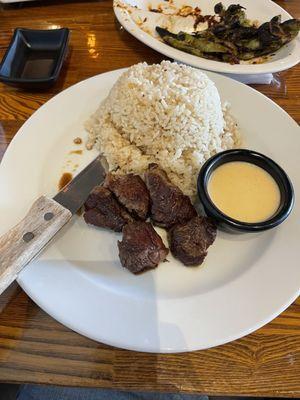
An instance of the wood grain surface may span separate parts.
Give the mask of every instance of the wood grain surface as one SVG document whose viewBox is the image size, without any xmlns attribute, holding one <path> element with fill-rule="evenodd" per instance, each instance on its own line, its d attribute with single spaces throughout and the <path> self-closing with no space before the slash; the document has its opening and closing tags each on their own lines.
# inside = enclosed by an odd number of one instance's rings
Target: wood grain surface
<svg viewBox="0 0 300 400">
<path fill-rule="evenodd" d="M 62 385 L 98 387 L 139 390 L 199 393 L 214 395 L 243 395 L 293 397 L 300 397 L 300 303 L 299 299 L 275 320 L 249 336 L 226 345 L 204 351 L 173 355 L 146 354 L 117 349 L 87 339 L 71 331 L 55 321 L 35 305 L 15 283 L 0 298 L 0 381 L 20 383 L 27 382 Z M 10 141 L 27 118 L 40 106 L 58 92 L 81 80 L 106 71 L 129 66 L 140 61 L 160 62 L 164 57 L 139 42 L 120 27 L 114 16 L 111 0 L 93 1 L 44 1 L 0 8 L 0 58 L 5 51 L 15 27 L 40 28 L 69 27 L 71 31 L 70 51 L 58 82 L 53 88 L 45 92 L 22 91 L 0 84 L 0 157 L 3 155 Z M 261 85 L 256 88 L 271 98 L 282 107 L 299 123 L 300 119 L 300 65 L 276 75 L 272 86 Z M 300 0 L 276 1 L 295 17 L 300 17 Z"/>
</svg>

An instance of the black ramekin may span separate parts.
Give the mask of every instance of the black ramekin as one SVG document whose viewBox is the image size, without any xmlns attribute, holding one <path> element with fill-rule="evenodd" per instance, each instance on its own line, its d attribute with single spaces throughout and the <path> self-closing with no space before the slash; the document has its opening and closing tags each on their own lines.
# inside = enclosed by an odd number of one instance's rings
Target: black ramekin
<svg viewBox="0 0 300 400">
<path fill-rule="evenodd" d="M 271 159 L 260 153 L 245 149 L 234 149 L 225 151 L 212 156 L 202 167 L 199 174 L 197 184 L 198 195 L 207 215 L 215 220 L 221 228 L 242 232 L 255 232 L 267 230 L 275 227 L 282 223 L 290 214 L 294 204 L 294 190 L 289 178 L 283 169 Z M 222 213 L 215 205 L 208 194 L 207 185 L 212 172 L 222 164 L 233 161 L 245 161 L 256 165 L 266 170 L 275 180 L 280 190 L 281 196 L 281 200 L 280 205 L 276 213 L 269 219 L 265 221 L 256 223 L 248 223 L 236 220 Z"/>
</svg>

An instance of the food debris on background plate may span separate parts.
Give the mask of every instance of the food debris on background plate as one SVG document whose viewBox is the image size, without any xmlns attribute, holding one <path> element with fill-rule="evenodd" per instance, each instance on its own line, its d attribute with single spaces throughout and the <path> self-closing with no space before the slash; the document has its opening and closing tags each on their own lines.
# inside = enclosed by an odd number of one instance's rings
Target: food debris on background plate
<svg viewBox="0 0 300 400">
<path fill-rule="evenodd" d="M 237 4 L 230 5 L 227 9 L 220 3 L 215 4 L 214 15 L 203 15 L 200 8 L 183 5 L 180 9 L 175 7 L 172 1 L 167 1 L 154 8 L 150 6 L 145 10 L 129 5 L 120 0 L 116 0 L 114 6 L 126 9 L 133 21 L 143 30 L 152 36 L 177 49 L 203 58 L 235 64 L 241 63 L 254 64 L 266 62 L 277 51 L 286 44 L 293 40 L 298 34 L 300 29 L 300 20 L 292 19 L 281 23 L 281 16 L 275 16 L 268 22 L 247 19 L 245 8 Z"/>
<path fill-rule="evenodd" d="M 270 55 L 292 40 L 297 36 L 300 29 L 300 20 L 291 19 L 282 23 L 280 15 L 273 17 L 270 22 L 266 22 L 259 26 L 247 19 L 245 12 L 245 8 L 239 5 L 230 5 L 227 9 L 219 2 L 214 9 L 220 18 L 219 22 L 212 25 L 206 30 L 192 34 L 182 31 L 177 34 L 175 34 L 157 25 L 156 30 L 164 41 L 171 46 L 194 55 L 214 60 L 228 62 L 232 64 L 238 64 L 241 60 L 246 61 L 256 59 L 263 56 Z"/>
<path fill-rule="evenodd" d="M 192 7 L 184 5 L 179 8 L 175 7 L 172 1 L 167 1 L 157 6 L 157 9 L 149 5 L 147 10 L 137 8 L 136 6 L 132 6 L 121 0 L 115 0 L 114 5 L 127 11 L 131 18 L 141 29 L 155 38 L 159 39 L 159 36 L 155 29 L 157 25 L 176 33 L 183 31 L 191 33 L 206 29 L 212 24 L 217 22 L 219 18 L 218 16 L 208 15 L 202 15 L 202 10 L 198 7 Z"/>
</svg>

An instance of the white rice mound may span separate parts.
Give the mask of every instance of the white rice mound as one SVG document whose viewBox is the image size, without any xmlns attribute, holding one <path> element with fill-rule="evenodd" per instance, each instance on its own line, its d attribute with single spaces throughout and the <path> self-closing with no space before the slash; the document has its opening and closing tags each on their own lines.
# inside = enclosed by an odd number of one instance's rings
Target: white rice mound
<svg viewBox="0 0 300 400">
<path fill-rule="evenodd" d="M 156 162 L 165 170 L 173 183 L 179 186 L 184 193 L 194 198 L 196 191 L 196 181 L 198 173 L 202 164 L 215 153 L 235 147 L 238 142 L 238 135 L 237 126 L 234 120 L 230 115 L 226 104 L 222 107 L 218 91 L 213 82 L 205 74 L 194 68 L 163 60 L 161 64 L 150 65 L 142 63 L 133 66 L 123 73 L 111 90 L 108 96 L 87 122 L 86 127 L 89 133 L 88 149 L 94 146 L 106 157 L 110 170 L 119 173 L 127 173 L 134 172 L 142 175 L 149 163 Z"/>
</svg>

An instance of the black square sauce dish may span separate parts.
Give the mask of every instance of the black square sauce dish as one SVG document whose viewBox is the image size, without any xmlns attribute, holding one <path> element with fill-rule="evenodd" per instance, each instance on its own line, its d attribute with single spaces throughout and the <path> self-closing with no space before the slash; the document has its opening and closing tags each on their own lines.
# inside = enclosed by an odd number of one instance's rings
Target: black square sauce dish
<svg viewBox="0 0 300 400">
<path fill-rule="evenodd" d="M 69 29 L 65 28 L 49 30 L 37 30 L 18 28 L 14 31 L 12 39 L 0 65 L 0 81 L 17 87 L 35 89 L 44 89 L 54 84 L 58 77 L 65 58 L 68 46 L 69 33 Z"/>
</svg>

